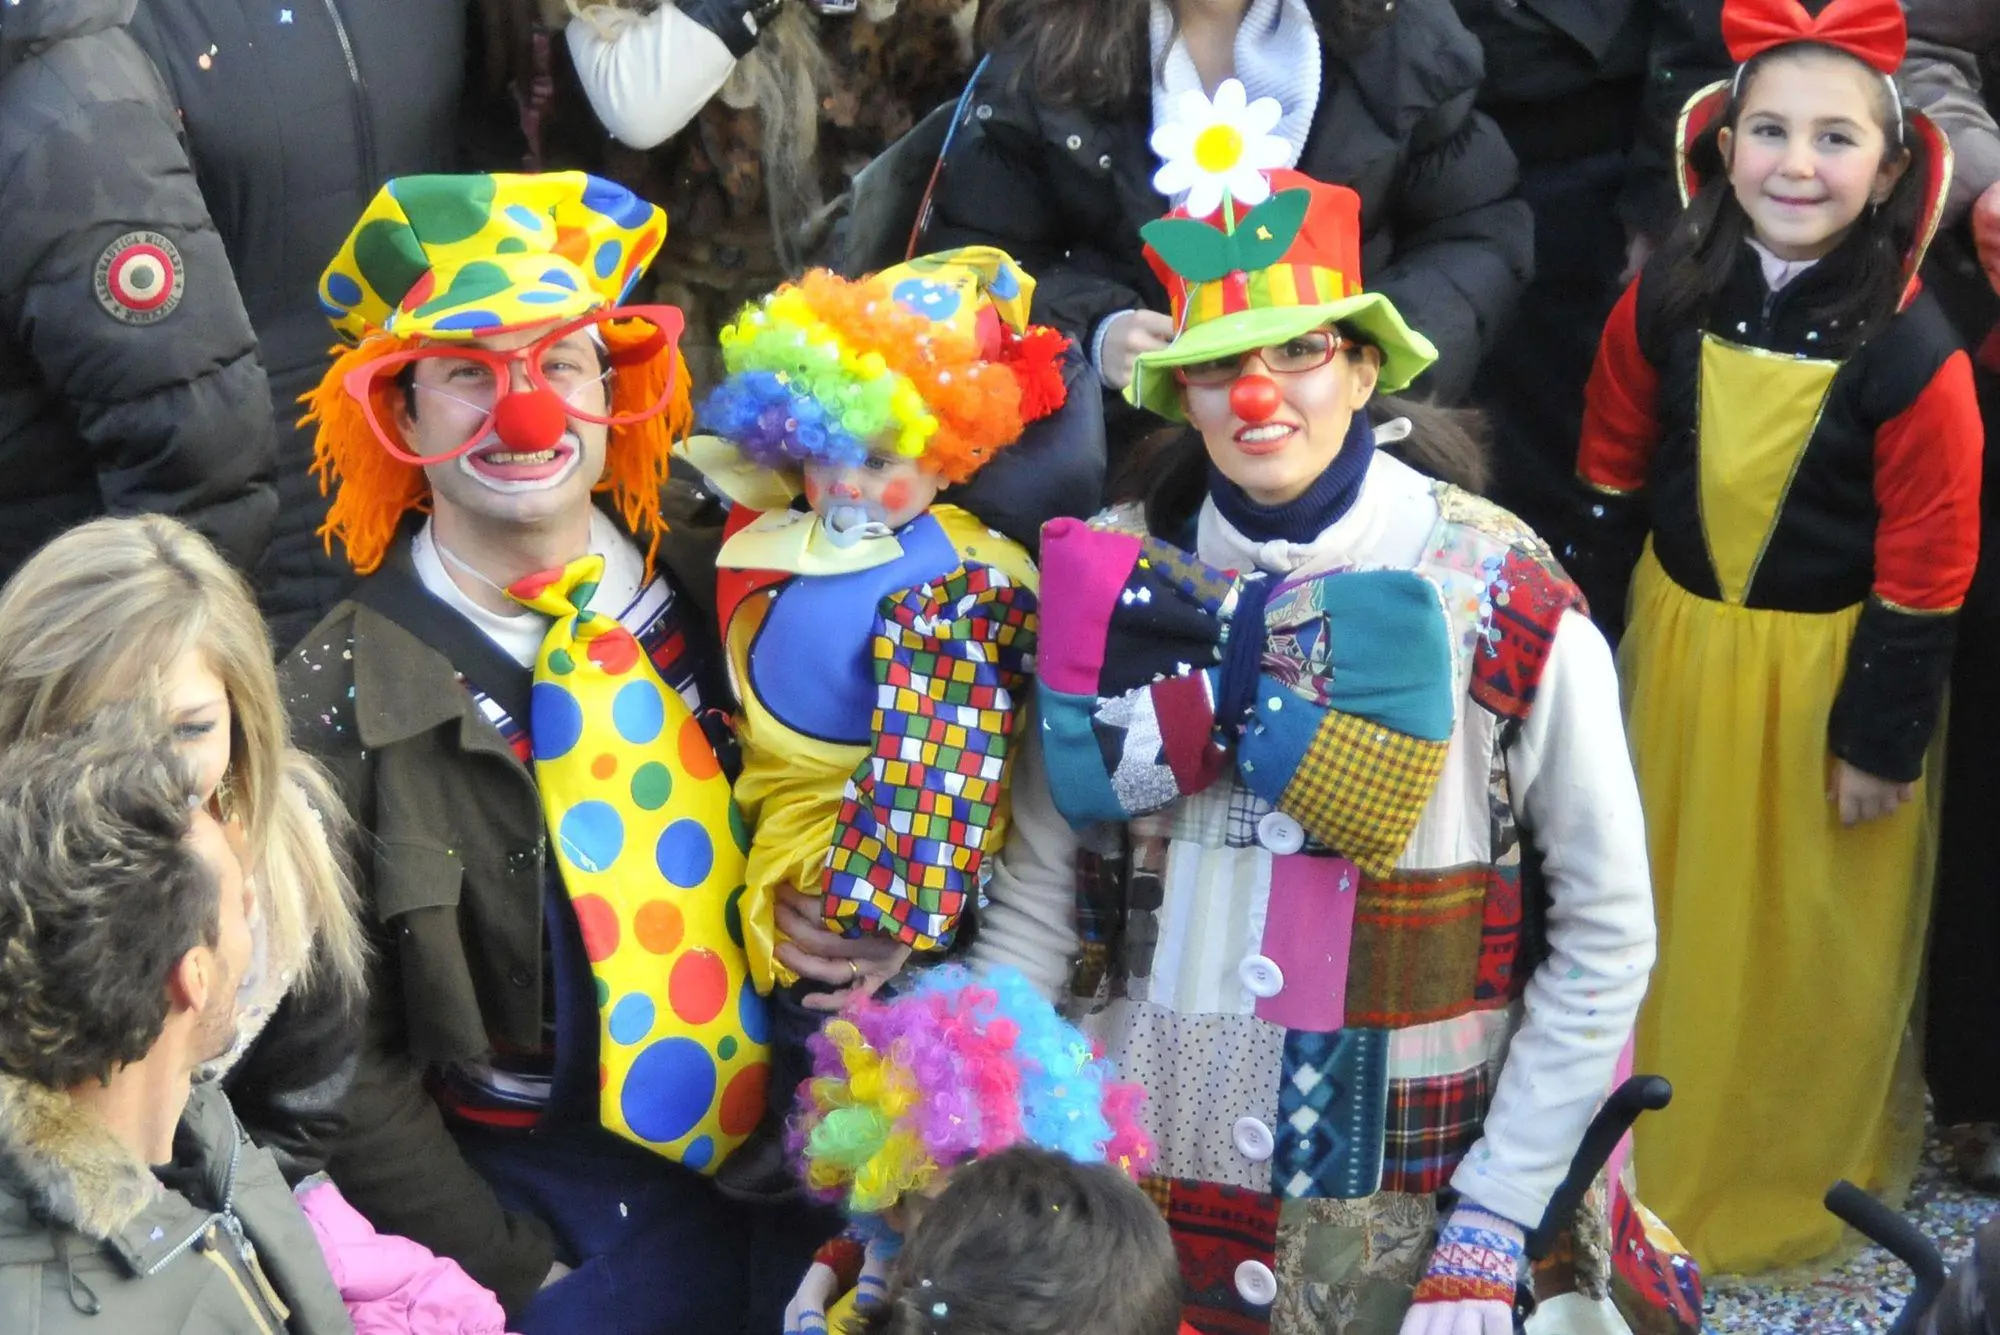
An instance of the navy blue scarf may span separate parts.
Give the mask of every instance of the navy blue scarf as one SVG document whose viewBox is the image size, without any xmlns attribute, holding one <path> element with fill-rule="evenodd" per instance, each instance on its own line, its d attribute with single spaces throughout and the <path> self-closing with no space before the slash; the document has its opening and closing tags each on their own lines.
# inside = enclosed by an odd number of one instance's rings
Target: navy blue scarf
<svg viewBox="0 0 2000 1335">
<path fill-rule="evenodd" d="M 1254 542 L 1279 540 L 1302 544 L 1313 542 L 1353 506 L 1376 450 L 1373 427 L 1364 410 L 1355 413 L 1341 450 L 1305 492 L 1288 502 L 1273 506 L 1259 505 L 1209 463 L 1208 492 L 1218 511 L 1240 534 Z"/>
</svg>

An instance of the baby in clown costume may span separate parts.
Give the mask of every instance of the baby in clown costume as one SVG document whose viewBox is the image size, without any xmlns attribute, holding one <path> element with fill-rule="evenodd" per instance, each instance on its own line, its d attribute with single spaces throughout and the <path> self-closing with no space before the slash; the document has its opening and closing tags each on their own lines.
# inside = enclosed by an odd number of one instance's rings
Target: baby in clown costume
<svg viewBox="0 0 2000 1335">
<path fill-rule="evenodd" d="M 719 560 L 718 617 L 740 716 L 744 769 L 734 792 L 752 832 L 741 923 L 759 990 L 783 989 L 793 1003 L 808 989 L 777 955 L 776 894 L 786 885 L 817 897 L 824 924 L 851 937 L 879 931 L 920 952 L 948 947 L 1008 824 L 1007 784 L 1034 654 L 1038 580 L 1028 552 L 938 496 L 975 472 L 1063 402 L 1062 337 L 1026 322 L 1033 283 L 1002 251 L 976 247 L 924 257 L 859 281 L 816 270 L 746 309 L 721 335 L 727 376 L 699 408 L 700 435 L 680 450 L 735 507 Z M 771 1093 L 782 1109 L 805 1070 L 803 1038 L 818 1026 L 807 1011 L 784 1005 Z"/>
</svg>

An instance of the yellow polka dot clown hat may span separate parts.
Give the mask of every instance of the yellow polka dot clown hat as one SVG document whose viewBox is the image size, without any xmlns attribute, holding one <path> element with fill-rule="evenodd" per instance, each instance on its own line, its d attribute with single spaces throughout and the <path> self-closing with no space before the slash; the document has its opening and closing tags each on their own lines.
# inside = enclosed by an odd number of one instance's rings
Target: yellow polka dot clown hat
<svg viewBox="0 0 2000 1335">
<path fill-rule="evenodd" d="M 393 178 L 378 192 L 320 280 L 320 298 L 338 334 L 353 344 L 374 333 L 438 339 L 463 339 L 574 316 L 622 301 L 666 239 L 666 215 L 622 186 L 578 172 L 537 175 L 437 175 Z"/>
<path fill-rule="evenodd" d="M 407 512 L 428 508 L 426 468 L 457 456 L 415 454 L 399 426 L 415 363 L 447 354 L 490 362 L 495 373 L 486 416 L 469 426 L 457 454 L 493 439 L 555 441 L 573 419 L 608 427 L 605 471 L 597 483 L 651 555 L 664 528 L 659 505 L 673 444 L 691 425 L 688 377 L 677 343 L 684 322 L 672 306 L 621 305 L 665 241 L 666 214 L 620 185 L 579 172 L 410 176 L 392 179 L 377 193 L 320 279 L 319 298 L 342 343 L 326 376 L 302 401 L 317 431 L 314 472 L 332 500 L 322 537 L 343 542 L 350 563 L 363 575 L 379 566 Z M 548 339 L 584 333 L 602 349 L 608 392 L 572 395 L 546 372 L 541 352 L 495 351 L 478 343 L 496 334 L 534 329 Z M 518 390 L 510 366 L 526 360 L 530 387 Z"/>
<path fill-rule="evenodd" d="M 1197 91 L 1185 95 L 1177 117 L 1155 131 L 1151 144 L 1164 161 L 1154 183 L 1164 194 L 1185 196 L 1180 208 L 1142 228 L 1146 259 L 1169 292 L 1176 333 L 1168 347 L 1139 355 L 1127 399 L 1175 421 L 1184 419 L 1174 369 L 1243 353 L 1338 323 L 1381 351 L 1380 390 L 1393 393 L 1404 388 L 1438 357 L 1434 345 L 1405 321 L 1388 297 L 1362 288 L 1359 196 L 1353 191 L 1270 165 L 1283 160 L 1284 144 L 1269 133 L 1281 114 L 1274 98 L 1246 102 L 1241 84 L 1228 79 L 1211 102 Z"/>
</svg>

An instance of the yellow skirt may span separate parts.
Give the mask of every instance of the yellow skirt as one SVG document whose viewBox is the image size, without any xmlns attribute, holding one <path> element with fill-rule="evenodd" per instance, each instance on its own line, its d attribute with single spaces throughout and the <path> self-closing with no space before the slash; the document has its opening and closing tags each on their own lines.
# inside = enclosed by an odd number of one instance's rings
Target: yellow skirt
<svg viewBox="0 0 2000 1335">
<path fill-rule="evenodd" d="M 1926 792 L 1882 820 L 1844 829 L 1827 797 L 1830 769 L 1825 732 L 1860 610 L 1806 615 L 1735 607 L 1689 594 L 1666 575 L 1648 549 L 1637 572 L 1620 660 L 1633 756 L 1645 807 L 1661 949 L 1638 1029 L 1638 1069 L 1664 1074 L 1675 1086 L 1672 1106 L 1638 1124 L 1635 1153 L 1639 1188 L 1708 1271 L 1750 1273 L 1830 1261 L 1841 1249 L 1841 1227 L 1821 1206 L 1826 1188 L 1842 1177 L 1887 1197 L 1905 1191 L 1921 1145 L 1921 1089 L 1906 1045 L 1925 941 L 1936 833 Z"/>
</svg>

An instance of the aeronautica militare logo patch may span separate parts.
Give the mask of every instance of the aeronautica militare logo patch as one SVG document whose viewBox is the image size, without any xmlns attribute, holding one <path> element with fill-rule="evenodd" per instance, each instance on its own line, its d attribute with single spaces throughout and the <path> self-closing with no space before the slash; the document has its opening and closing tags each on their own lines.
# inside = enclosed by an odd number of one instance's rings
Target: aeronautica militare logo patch
<svg viewBox="0 0 2000 1335">
<path fill-rule="evenodd" d="M 128 324 L 147 325 L 163 319 L 177 308 L 184 294 L 185 272 L 180 252 L 168 238 L 156 232 L 142 230 L 125 233 L 108 244 L 95 263 L 94 276 L 95 296 L 104 310 L 114 318 Z"/>
</svg>

